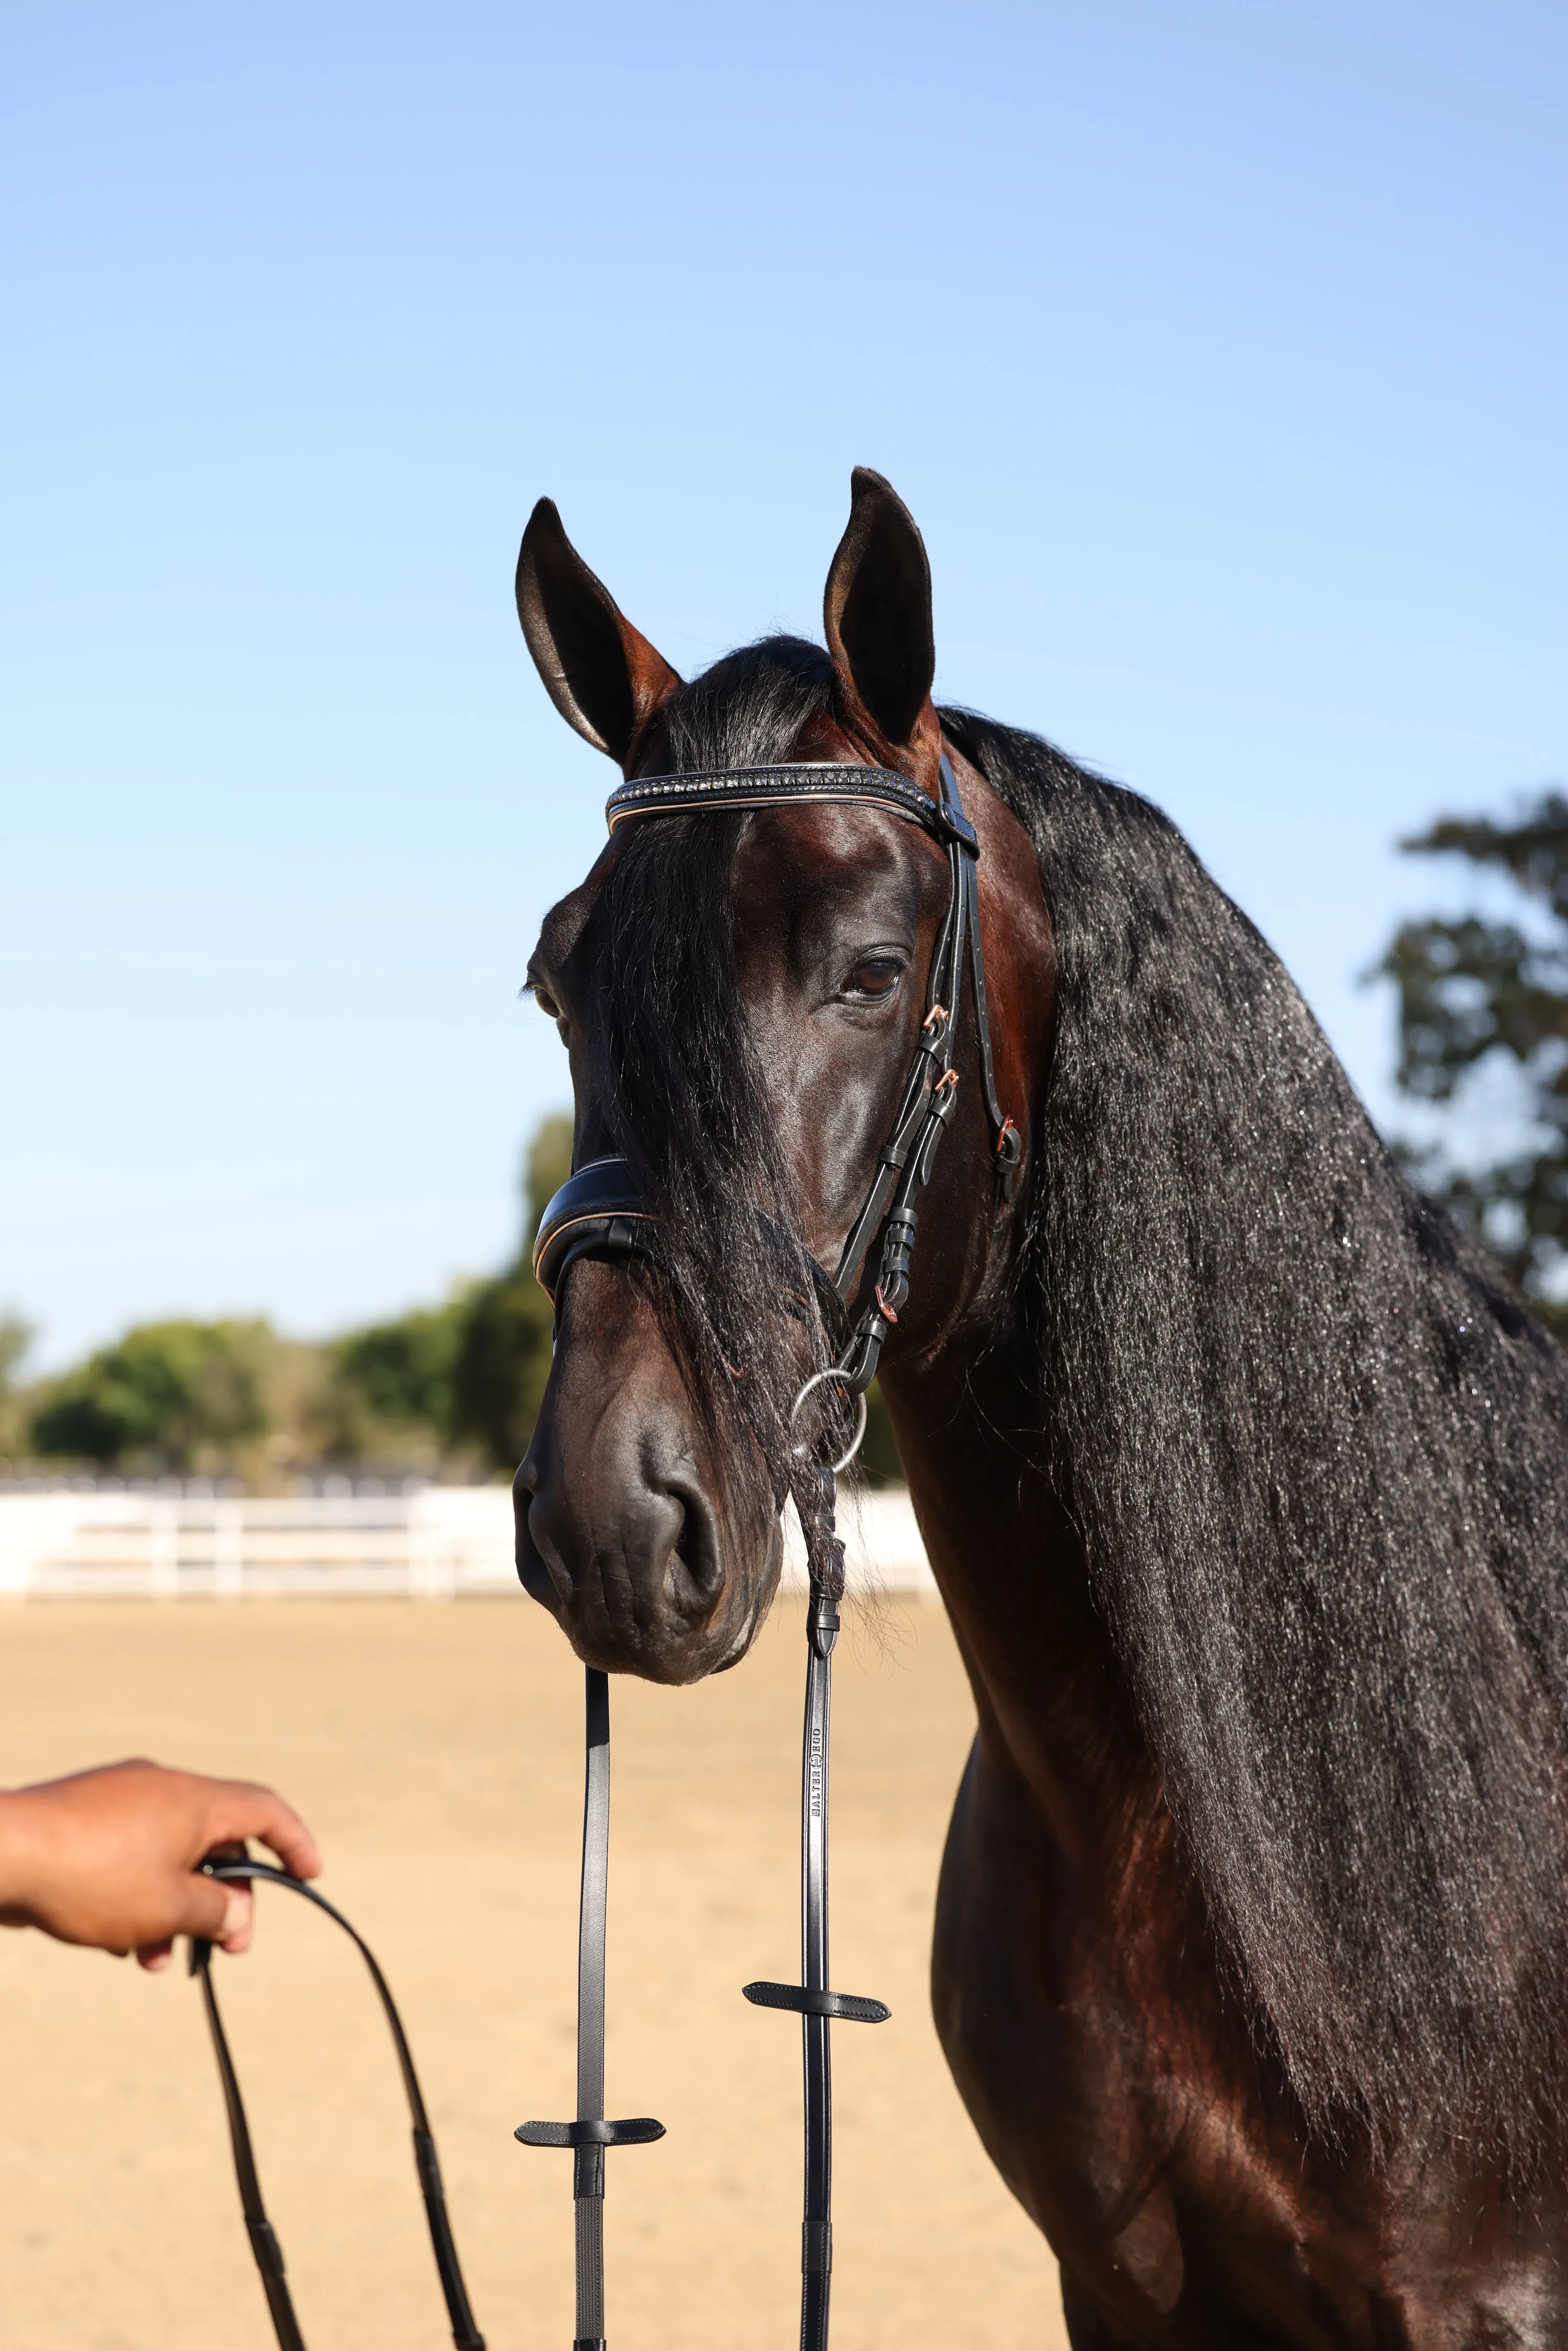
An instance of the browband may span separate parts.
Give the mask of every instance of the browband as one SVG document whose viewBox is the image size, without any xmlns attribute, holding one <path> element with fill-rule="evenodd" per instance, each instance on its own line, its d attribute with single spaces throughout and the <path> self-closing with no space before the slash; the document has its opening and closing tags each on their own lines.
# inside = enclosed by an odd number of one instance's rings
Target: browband
<svg viewBox="0 0 1568 2351">
<path fill-rule="evenodd" d="M 719 772 L 667 775 L 636 778 L 617 787 L 605 804 L 608 828 L 612 832 L 620 822 L 636 815 L 715 808 L 753 809 L 808 802 L 881 805 L 915 822 L 941 842 L 957 841 L 973 852 L 977 848 L 976 833 L 962 810 L 949 802 L 938 802 L 898 771 L 845 762 L 756 767 Z"/>
</svg>

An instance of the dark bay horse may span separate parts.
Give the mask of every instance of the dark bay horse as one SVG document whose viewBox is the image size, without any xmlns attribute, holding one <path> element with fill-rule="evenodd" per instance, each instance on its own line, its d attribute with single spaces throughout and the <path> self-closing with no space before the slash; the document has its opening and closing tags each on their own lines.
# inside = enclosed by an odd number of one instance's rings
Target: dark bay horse
<svg viewBox="0 0 1568 2351">
<path fill-rule="evenodd" d="M 882 1377 L 926 1546 L 971 1678 L 979 1728 L 956 1800 L 938 1895 L 932 1991 L 945 2051 L 987 2149 L 1059 2254 L 1072 2343 L 1090 2347 L 1568 2345 L 1567 2140 L 1568 1370 L 1539 1327 L 1394 1165 L 1280 963 L 1158 811 L 1026 734 L 934 704 L 930 578 L 919 532 L 885 482 L 862 471 L 825 591 L 826 646 L 767 638 L 684 683 L 620 612 L 541 501 L 524 538 L 517 595 L 527 641 L 556 707 L 629 777 L 810 760 L 891 767 L 935 798 L 945 747 L 980 839 L 979 898 L 999 1095 L 1024 1134 L 1022 1181 L 1003 1198 L 976 1071 L 973 1002 L 959 1021 L 957 1109 L 922 1212 L 909 1301 L 889 1339 Z M 916 1039 L 948 877 L 937 843 L 876 807 L 799 805 L 628 822 L 544 925 L 529 981 L 571 1052 L 578 1161 L 622 1152 L 660 1214 L 653 1259 L 579 1260 L 563 1288 L 552 1379 L 517 1488 L 518 1567 L 590 1664 L 679 1683 L 737 1663 L 772 1600 L 790 1469 L 789 1400 L 823 1355 L 806 1256 L 831 1266 L 871 1182 Z"/>
</svg>

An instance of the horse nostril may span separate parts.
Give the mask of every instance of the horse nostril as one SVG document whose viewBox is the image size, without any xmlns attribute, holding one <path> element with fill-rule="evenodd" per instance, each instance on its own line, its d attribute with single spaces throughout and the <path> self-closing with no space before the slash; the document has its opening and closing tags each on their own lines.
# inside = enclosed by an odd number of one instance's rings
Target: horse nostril
<svg viewBox="0 0 1568 2351">
<path fill-rule="evenodd" d="M 665 1595 L 670 1604 L 684 1614 L 705 1610 L 712 1601 L 720 1581 L 716 1547 L 710 1516 L 699 1498 L 671 1492 L 668 1497 L 681 1515 L 671 1542 L 664 1576 Z"/>
</svg>

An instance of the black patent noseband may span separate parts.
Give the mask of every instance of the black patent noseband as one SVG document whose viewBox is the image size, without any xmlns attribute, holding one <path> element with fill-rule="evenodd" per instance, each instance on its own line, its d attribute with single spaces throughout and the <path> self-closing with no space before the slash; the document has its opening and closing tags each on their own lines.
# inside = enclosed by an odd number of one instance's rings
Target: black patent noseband
<svg viewBox="0 0 1568 2351">
<path fill-rule="evenodd" d="M 967 944 L 986 1107 L 994 1139 L 995 1187 L 998 1205 L 1009 1196 L 1022 1151 L 1019 1133 L 997 1099 L 978 916 L 977 839 L 963 808 L 955 774 L 945 753 L 939 761 L 940 800 L 894 770 L 845 764 L 763 767 L 716 773 L 640 778 L 618 787 L 606 804 L 609 829 L 634 818 L 695 810 L 747 810 L 812 803 L 880 806 L 919 826 L 946 849 L 950 879 L 948 901 L 933 950 L 922 1029 L 894 1127 L 878 1155 L 876 1173 L 832 1274 L 819 1267 L 819 1289 L 841 1309 L 847 1307 L 880 1226 L 883 1240 L 874 1290 L 836 1361 L 846 1392 L 862 1394 L 874 1377 L 883 1346 L 908 1294 L 908 1270 L 918 1220 L 914 1197 L 929 1179 L 936 1148 L 954 1109 L 958 1073 L 954 1066 L 956 1018 Z M 536 1238 L 533 1271 L 553 1300 L 578 1257 L 626 1255 L 645 1246 L 644 1228 L 653 1216 L 624 1156 L 593 1159 L 576 1171 L 548 1204 Z"/>
</svg>

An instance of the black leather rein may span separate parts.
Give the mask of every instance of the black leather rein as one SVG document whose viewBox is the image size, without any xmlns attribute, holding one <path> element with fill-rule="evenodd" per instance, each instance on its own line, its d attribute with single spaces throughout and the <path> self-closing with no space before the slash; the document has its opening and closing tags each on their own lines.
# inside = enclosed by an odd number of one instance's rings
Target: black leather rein
<svg viewBox="0 0 1568 2351">
<path fill-rule="evenodd" d="M 269 1864 L 214 1857 L 203 1864 L 203 1873 L 222 1881 L 247 1884 L 260 1878 L 298 1894 L 335 1922 L 350 1938 L 365 1961 L 392 2033 L 412 2121 L 413 2154 L 434 2253 L 456 2351 L 485 2351 L 485 2341 L 473 2318 L 450 2223 L 437 2151 L 409 2044 L 389 1986 L 370 1947 L 340 1912 L 312 1886 Z M 243 2214 L 280 2351 L 307 2351 L 287 2284 L 283 2250 L 266 2211 L 246 2111 L 212 1977 L 210 1941 L 193 1938 L 189 1967 L 199 1979 L 224 2095 Z"/>
<path fill-rule="evenodd" d="M 846 765 L 789 766 L 633 779 L 619 788 L 607 802 L 608 825 L 680 811 L 837 803 L 880 806 L 926 831 L 947 852 L 949 895 L 932 954 L 923 1024 L 894 1123 L 833 1272 L 815 1268 L 831 1340 L 844 1331 L 862 1268 L 881 1230 L 877 1280 L 829 1370 L 814 1374 L 795 1403 L 824 1381 L 862 1400 L 876 1371 L 883 1343 L 907 1296 L 920 1192 L 955 1106 L 955 1029 L 967 950 L 975 1002 L 982 1086 L 994 1141 L 995 1205 L 1008 1199 L 1022 1153 L 1019 1134 L 997 1100 L 978 918 L 977 842 L 945 754 L 936 801 L 894 770 Z M 827 2351 L 831 2262 L 831 2104 L 829 2032 L 831 2021 L 882 2022 L 890 2012 L 881 2001 L 828 1989 L 828 1782 L 831 1658 L 840 1624 L 836 1595 L 812 1568 L 810 1585 L 801 1789 L 801 1983 L 751 1982 L 743 1992 L 753 2004 L 800 2014 L 803 2039 L 805 2165 L 800 2351 Z M 587 1670 L 588 1757 L 580 1931 L 578 2061 L 580 2117 L 572 2124 L 525 2124 L 516 2135 L 528 2145 L 574 2147 L 578 2291 L 575 2351 L 604 2351 L 602 2220 L 605 2147 L 662 2136 L 652 2119 L 607 2124 L 603 2118 L 604 1984 L 609 1778 L 608 1680 Z M 577 1168 L 546 1207 L 535 1242 L 534 1271 L 558 1308 L 569 1270 L 580 1257 L 612 1258 L 647 1250 L 653 1215 L 625 1157 L 608 1155 Z M 856 1449 L 833 1463 L 819 1442 L 818 1468 L 831 1542 L 841 1571 L 841 1550 L 831 1533 L 835 1476 Z"/>
</svg>

